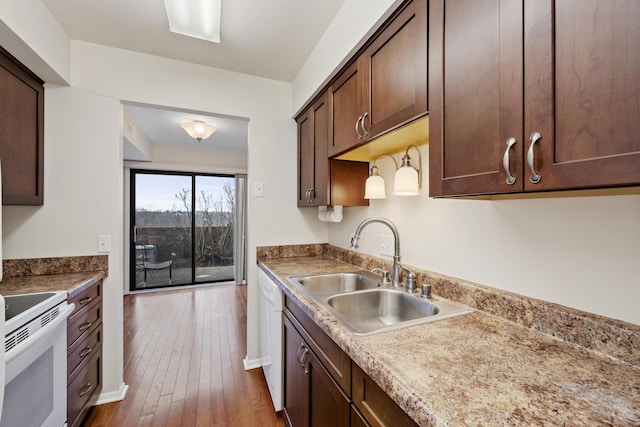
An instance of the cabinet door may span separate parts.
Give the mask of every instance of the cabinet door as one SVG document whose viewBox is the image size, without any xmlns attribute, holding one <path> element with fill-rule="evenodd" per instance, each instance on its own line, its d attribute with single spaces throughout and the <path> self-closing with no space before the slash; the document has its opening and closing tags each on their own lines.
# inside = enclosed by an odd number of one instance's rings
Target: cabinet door
<svg viewBox="0 0 640 427">
<path fill-rule="evenodd" d="M 522 191 L 523 116 L 522 1 L 511 0 L 432 0 L 429 7 L 429 80 L 430 142 L 429 146 L 430 196 L 436 196 L 499 193 Z M 505 150 L 509 155 L 508 168 L 516 180 L 512 185 L 506 182 L 507 176 L 503 164 Z M 514 137 L 515 143 L 507 150 L 507 140 Z"/>
<path fill-rule="evenodd" d="M 43 205 L 44 176 L 43 172 L 44 164 L 44 87 L 41 81 L 0 47 L 0 158 L 2 162 L 2 203 L 9 205 Z"/>
<path fill-rule="evenodd" d="M 309 425 L 310 380 L 307 369 L 303 363 L 303 357 L 307 357 L 309 352 L 305 345 L 304 341 L 296 330 L 286 316 L 283 316 L 284 324 L 284 382 L 285 386 L 284 391 L 284 412 L 289 425 L 296 427 L 305 427 Z"/>
<path fill-rule="evenodd" d="M 360 121 L 364 112 L 362 100 L 364 74 L 361 60 L 356 60 L 353 64 L 343 71 L 339 78 L 328 89 L 328 100 L 330 109 L 328 155 L 333 156 L 356 146 L 363 142 L 365 134 Z"/>
<path fill-rule="evenodd" d="M 298 206 L 327 206 L 328 192 L 328 171 L 329 167 L 327 151 L 328 127 L 328 108 L 325 95 L 313 104 L 301 115 L 297 118 L 298 128 Z"/>
<path fill-rule="evenodd" d="M 349 427 L 350 423 L 350 404 L 349 400 L 342 392 L 339 387 L 333 380 L 317 358 L 312 352 L 308 352 L 307 367 L 310 378 L 310 427 L 323 427 L 327 426 L 336 427 Z"/>
<path fill-rule="evenodd" d="M 353 403 L 367 421 L 369 423 L 374 426 L 384 427 L 401 426 L 405 427 L 418 426 L 415 422 L 357 365 L 353 362 L 352 371 L 352 385 Z"/>
<path fill-rule="evenodd" d="M 367 114 L 365 125 L 369 134 L 366 138 L 372 138 L 426 113 L 427 107 L 427 0 L 414 0 L 405 7 L 375 39 L 362 56 L 366 63 L 364 67 L 364 109 Z"/>
<path fill-rule="evenodd" d="M 534 168 L 541 178 L 537 185 L 530 181 L 531 170 L 527 166 L 525 174 L 525 189 L 531 190 L 577 188 L 640 184 L 640 72 L 640 3 L 636 0 L 548 0 L 525 2 L 525 134 L 527 138 L 527 154 L 531 143 L 529 136 L 537 132 L 542 136 L 532 149 Z"/>
</svg>

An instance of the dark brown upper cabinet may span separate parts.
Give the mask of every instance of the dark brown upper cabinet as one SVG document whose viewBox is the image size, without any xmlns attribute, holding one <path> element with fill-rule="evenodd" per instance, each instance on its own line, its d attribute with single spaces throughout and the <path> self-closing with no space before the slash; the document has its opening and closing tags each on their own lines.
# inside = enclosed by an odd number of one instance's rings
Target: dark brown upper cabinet
<svg viewBox="0 0 640 427">
<path fill-rule="evenodd" d="M 329 168 L 327 152 L 328 118 L 328 109 L 325 95 L 315 102 L 296 119 L 298 127 L 298 206 L 326 206 L 328 199 L 328 172 Z"/>
<path fill-rule="evenodd" d="M 2 203 L 6 205 L 43 205 L 44 177 L 43 173 L 44 163 L 44 91 L 43 82 L 8 53 L 0 47 L 0 157 L 2 173 Z"/>
<path fill-rule="evenodd" d="M 351 64 L 341 72 L 328 89 L 329 119 L 328 155 L 332 157 L 360 145 L 426 114 L 427 108 L 427 0 L 414 0 L 400 7 L 386 24 Z"/>
<path fill-rule="evenodd" d="M 368 200 L 364 199 L 364 190 L 365 182 L 368 176 L 368 162 L 363 162 L 329 159 L 327 153 L 328 117 L 328 108 L 326 100 L 326 93 L 312 104 L 296 118 L 298 129 L 298 207 L 312 207 L 333 205 L 354 206 L 368 206 Z"/>
<path fill-rule="evenodd" d="M 578 2 L 567 0 L 546 1 L 450 0 L 432 0 L 429 7 L 430 196 L 470 195 L 625 186 L 640 184 L 640 43 L 640 31 L 635 23 L 640 15 L 640 3 L 632 0 Z"/>
</svg>

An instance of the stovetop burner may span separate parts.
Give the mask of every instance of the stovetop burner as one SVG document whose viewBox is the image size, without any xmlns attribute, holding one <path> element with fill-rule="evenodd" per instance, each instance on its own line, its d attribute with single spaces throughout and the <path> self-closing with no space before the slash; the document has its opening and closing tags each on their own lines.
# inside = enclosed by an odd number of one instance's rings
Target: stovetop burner
<svg viewBox="0 0 640 427">
<path fill-rule="evenodd" d="M 64 301 L 67 297 L 66 292 L 60 291 L 50 292 L 4 296 L 5 302 L 5 336 L 49 310 Z"/>
</svg>

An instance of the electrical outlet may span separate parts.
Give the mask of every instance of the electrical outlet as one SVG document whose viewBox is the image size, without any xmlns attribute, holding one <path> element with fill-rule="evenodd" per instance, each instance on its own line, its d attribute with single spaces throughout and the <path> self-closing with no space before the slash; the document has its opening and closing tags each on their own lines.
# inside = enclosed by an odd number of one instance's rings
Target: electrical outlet
<svg viewBox="0 0 640 427">
<path fill-rule="evenodd" d="M 389 235 L 380 235 L 380 255 L 392 257 L 395 254 L 393 253 L 394 247 L 393 236 Z"/>
</svg>

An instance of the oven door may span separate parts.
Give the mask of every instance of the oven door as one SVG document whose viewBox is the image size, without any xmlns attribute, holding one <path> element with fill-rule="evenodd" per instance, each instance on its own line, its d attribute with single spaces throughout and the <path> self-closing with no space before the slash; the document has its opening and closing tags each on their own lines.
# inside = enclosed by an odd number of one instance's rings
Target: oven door
<svg viewBox="0 0 640 427">
<path fill-rule="evenodd" d="M 6 353 L 4 401 L 0 427 L 41 427 L 63 427 L 66 423 L 67 368 L 66 319 L 73 309 L 74 305 L 67 305 L 59 316 L 19 345 Z"/>
</svg>

